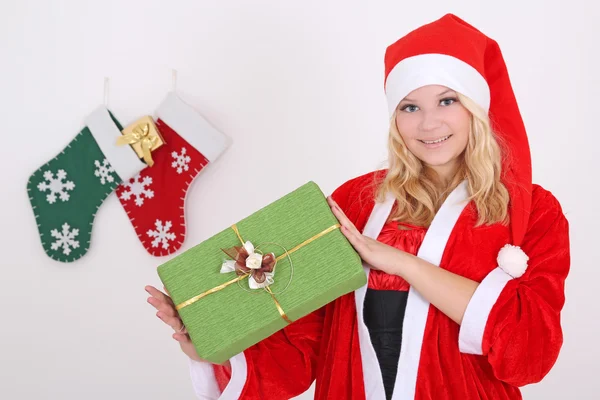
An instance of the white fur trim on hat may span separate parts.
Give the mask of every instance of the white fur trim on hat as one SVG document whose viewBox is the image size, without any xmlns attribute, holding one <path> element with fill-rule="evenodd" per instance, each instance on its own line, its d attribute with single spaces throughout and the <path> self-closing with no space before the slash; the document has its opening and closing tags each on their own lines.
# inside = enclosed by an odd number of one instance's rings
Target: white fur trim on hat
<svg viewBox="0 0 600 400">
<path fill-rule="evenodd" d="M 497 261 L 500 268 L 509 275 L 515 278 L 521 277 L 525 272 L 527 270 L 529 257 L 525 253 L 519 246 L 507 244 L 498 253 Z"/>
<path fill-rule="evenodd" d="M 445 86 L 462 94 L 473 100 L 488 113 L 490 105 L 490 91 L 486 80 L 475 68 L 460 59 L 445 54 L 423 54 L 404 59 L 394 66 L 388 75 L 385 86 L 389 115 L 393 114 L 400 101 L 413 91 L 423 86 L 432 85 L 440 85 Z"/>
</svg>

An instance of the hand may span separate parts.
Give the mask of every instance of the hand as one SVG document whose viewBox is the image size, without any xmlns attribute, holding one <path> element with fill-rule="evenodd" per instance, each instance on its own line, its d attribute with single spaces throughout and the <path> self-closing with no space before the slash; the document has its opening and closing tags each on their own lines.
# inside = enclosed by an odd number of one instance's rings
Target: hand
<svg viewBox="0 0 600 400">
<path fill-rule="evenodd" d="M 397 267 L 403 255 L 402 251 L 361 234 L 333 199 L 329 196 L 327 199 L 332 211 L 340 223 L 342 232 L 362 258 L 372 269 L 380 270 L 389 274 L 399 275 Z"/>
<path fill-rule="evenodd" d="M 198 355 L 194 346 L 181 320 L 172 300 L 168 295 L 153 287 L 148 285 L 144 289 L 152 296 L 148 298 L 148 302 L 158 310 L 156 314 L 163 322 L 172 327 L 176 332 L 171 336 L 179 342 L 182 351 L 190 358 L 197 361 L 202 361 Z M 165 287 L 165 292 L 167 292 Z"/>
</svg>

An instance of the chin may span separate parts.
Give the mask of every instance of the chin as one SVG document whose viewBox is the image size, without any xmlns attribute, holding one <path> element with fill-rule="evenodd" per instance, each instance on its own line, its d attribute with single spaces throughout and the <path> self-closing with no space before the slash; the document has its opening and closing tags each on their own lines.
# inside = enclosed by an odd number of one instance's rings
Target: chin
<svg viewBox="0 0 600 400">
<path fill-rule="evenodd" d="M 453 157 L 423 157 L 425 158 L 421 158 L 422 163 L 427 166 L 430 167 L 442 167 L 450 164 L 453 163 L 454 159 Z"/>
</svg>

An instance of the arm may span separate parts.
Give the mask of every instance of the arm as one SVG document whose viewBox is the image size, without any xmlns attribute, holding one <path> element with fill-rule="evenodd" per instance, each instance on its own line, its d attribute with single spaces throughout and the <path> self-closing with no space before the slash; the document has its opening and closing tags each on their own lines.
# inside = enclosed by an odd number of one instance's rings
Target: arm
<svg viewBox="0 0 600 400">
<path fill-rule="evenodd" d="M 468 305 L 472 297 L 479 285 L 477 282 L 446 270 L 438 267 L 420 258 L 404 252 L 397 253 L 396 274 L 401 276 L 425 298 L 433 305 L 454 321 L 460 325 L 461 324 Z"/>
<path fill-rule="evenodd" d="M 535 196 L 528 230 L 521 247 L 529 257 L 529 267 L 521 277 L 514 279 L 499 267 L 493 270 L 479 283 L 439 268 L 425 261 L 379 242 L 361 235 L 331 199 L 331 206 L 342 225 L 342 231 L 367 263 L 388 273 L 403 276 L 428 301 L 461 325 L 459 340 L 459 348 L 461 352 L 486 356 L 497 378 L 515 386 L 520 386 L 540 381 L 549 371 L 557 359 L 562 343 L 562 331 L 560 323 L 560 312 L 564 304 L 564 282 L 569 271 L 570 259 L 568 223 L 557 200 L 549 193 L 540 188 Z"/>
<path fill-rule="evenodd" d="M 494 269 L 479 285 L 467 307 L 459 335 L 459 347 L 462 352 L 486 356 L 497 378 L 517 387 L 540 381 L 550 370 L 558 358 L 563 339 L 560 316 L 565 300 L 564 285 L 570 266 L 569 226 L 558 202 L 550 193 L 544 192 L 533 205 L 528 229 L 521 248 L 529 257 L 529 268 L 521 277 L 514 279 L 499 268 Z"/>
<path fill-rule="evenodd" d="M 401 276 L 425 298 L 452 319 L 460 325 L 470 300 L 478 286 L 477 282 L 440 268 L 424 260 L 361 234 L 347 216 L 342 206 L 333 197 L 328 200 L 334 214 L 340 222 L 342 232 L 348 239 L 364 261 L 368 263 L 371 268 L 381 270 L 387 273 Z"/>
<path fill-rule="evenodd" d="M 198 398 L 207 400 L 220 399 L 236 399 L 243 394 L 243 399 L 288 398 L 299 395 L 308 389 L 315 379 L 317 363 L 324 321 L 325 307 L 298 320 L 231 359 L 231 365 L 213 365 L 206 362 L 190 360 L 190 370 L 193 386 Z M 336 189 L 332 195 L 346 211 L 349 207 L 354 181 L 348 181 Z"/>
</svg>

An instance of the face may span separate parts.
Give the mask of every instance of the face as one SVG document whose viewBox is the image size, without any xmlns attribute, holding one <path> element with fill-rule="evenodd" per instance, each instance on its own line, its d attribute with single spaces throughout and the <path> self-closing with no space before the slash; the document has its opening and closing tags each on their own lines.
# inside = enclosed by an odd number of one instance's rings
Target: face
<svg viewBox="0 0 600 400">
<path fill-rule="evenodd" d="M 397 127 L 406 145 L 411 152 L 426 165 L 432 168 L 446 179 L 450 178 L 456 170 L 462 154 L 467 146 L 470 128 L 471 114 L 459 101 L 456 92 L 444 86 L 434 85 L 428 85 L 415 90 L 407 95 L 399 104 L 397 108 L 396 121 Z"/>
</svg>

